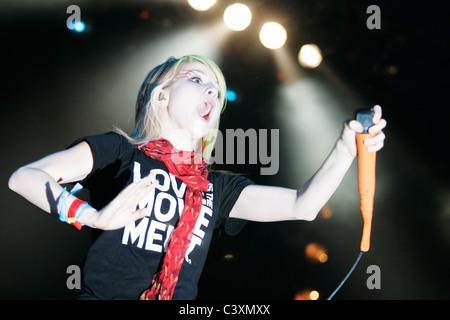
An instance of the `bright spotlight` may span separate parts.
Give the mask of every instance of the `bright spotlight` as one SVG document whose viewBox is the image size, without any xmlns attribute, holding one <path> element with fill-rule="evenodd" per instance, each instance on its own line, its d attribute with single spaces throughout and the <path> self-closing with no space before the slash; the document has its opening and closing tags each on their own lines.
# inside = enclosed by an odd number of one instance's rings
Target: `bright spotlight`
<svg viewBox="0 0 450 320">
<path fill-rule="evenodd" d="M 321 63 L 323 58 L 322 57 L 321 51 L 317 45 L 313 44 L 308 44 L 303 46 L 302 46 L 299 52 L 298 58 L 299 62 L 303 67 L 308 68 L 314 68 L 318 67 Z"/>
<path fill-rule="evenodd" d="M 241 31 L 247 28 L 251 22 L 252 16 L 250 9 L 246 5 L 238 3 L 236 3 L 227 7 L 224 13 L 224 21 L 227 27 L 235 31 Z"/>
<path fill-rule="evenodd" d="M 209 9 L 215 4 L 216 0 L 187 0 L 188 3 L 194 10 L 199 11 L 205 11 Z"/>
<path fill-rule="evenodd" d="M 266 47 L 270 49 L 277 49 L 282 47 L 286 41 L 287 37 L 286 29 L 281 25 L 275 22 L 268 22 L 263 25 L 260 32 L 260 40 L 262 44 Z"/>
</svg>

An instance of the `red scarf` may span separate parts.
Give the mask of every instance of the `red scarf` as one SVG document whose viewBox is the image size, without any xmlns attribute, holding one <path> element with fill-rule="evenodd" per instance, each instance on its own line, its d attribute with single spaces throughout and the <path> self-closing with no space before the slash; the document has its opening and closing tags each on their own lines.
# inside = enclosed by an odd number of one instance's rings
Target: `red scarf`
<svg viewBox="0 0 450 320">
<path fill-rule="evenodd" d="M 193 234 L 193 231 L 202 206 L 202 191 L 207 191 L 210 182 L 207 179 L 208 173 L 205 160 L 200 156 L 196 157 L 194 152 L 185 152 L 175 149 L 169 141 L 164 139 L 160 139 L 137 147 L 147 155 L 153 158 L 164 162 L 170 173 L 184 182 L 187 187 L 185 194 L 185 200 L 184 209 L 176 228 L 173 232 L 171 238 L 161 269 L 154 277 L 152 281 L 151 288 L 143 292 L 140 297 L 140 300 L 156 300 L 154 299 L 168 300 L 172 299 L 173 293 L 178 280 L 178 276 Z"/>
</svg>

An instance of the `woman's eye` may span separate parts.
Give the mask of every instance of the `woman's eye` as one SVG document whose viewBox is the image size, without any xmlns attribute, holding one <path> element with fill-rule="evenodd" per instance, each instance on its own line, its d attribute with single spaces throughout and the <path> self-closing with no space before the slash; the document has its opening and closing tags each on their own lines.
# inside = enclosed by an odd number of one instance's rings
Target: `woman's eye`
<svg viewBox="0 0 450 320">
<path fill-rule="evenodd" d="M 202 82 L 201 78 L 197 77 L 192 77 L 190 80 L 196 83 L 202 83 Z"/>
</svg>

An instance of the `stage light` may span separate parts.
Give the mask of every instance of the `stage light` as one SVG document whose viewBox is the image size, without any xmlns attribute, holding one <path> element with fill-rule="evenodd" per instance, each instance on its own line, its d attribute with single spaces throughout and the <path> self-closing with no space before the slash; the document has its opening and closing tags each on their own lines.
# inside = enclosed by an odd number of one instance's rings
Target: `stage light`
<svg viewBox="0 0 450 320">
<path fill-rule="evenodd" d="M 223 260 L 230 262 L 234 261 L 235 259 L 235 255 L 230 253 L 227 253 L 229 254 L 225 254 L 223 257 Z"/>
<path fill-rule="evenodd" d="M 250 9 L 246 5 L 238 3 L 236 3 L 227 7 L 225 11 L 223 16 L 226 26 L 232 30 L 237 31 L 241 31 L 245 29 L 249 26 L 251 22 L 252 16 Z"/>
<path fill-rule="evenodd" d="M 315 290 L 305 289 L 300 291 L 299 291 L 295 294 L 294 299 L 295 300 L 318 300 L 319 296 L 319 292 Z"/>
<path fill-rule="evenodd" d="M 320 211 L 320 216 L 324 219 L 328 219 L 332 217 L 333 213 L 332 209 L 331 208 L 328 204 L 325 204 Z"/>
<path fill-rule="evenodd" d="M 82 22 L 79 22 L 75 23 L 75 30 L 78 32 L 83 32 L 85 29 L 85 24 Z"/>
<path fill-rule="evenodd" d="M 70 28 L 73 30 L 77 32 L 83 32 L 85 29 L 85 24 L 83 22 L 79 21 L 80 22 L 77 22 L 73 24 L 73 28 Z"/>
<path fill-rule="evenodd" d="M 199 11 L 206 11 L 212 7 L 215 4 L 216 0 L 187 0 L 188 3 L 194 10 Z"/>
<path fill-rule="evenodd" d="M 260 32 L 260 40 L 262 44 L 266 47 L 270 49 L 277 49 L 282 47 L 286 41 L 287 37 L 286 29 L 281 25 L 275 22 L 268 22 L 263 25 Z"/>
<path fill-rule="evenodd" d="M 310 292 L 309 296 L 311 300 L 318 300 L 319 296 L 319 292 L 315 290 L 314 290 Z"/>
<path fill-rule="evenodd" d="M 146 20 L 148 20 L 150 16 L 150 14 L 148 10 L 144 10 L 142 11 L 141 11 L 140 15 L 141 19 Z"/>
<path fill-rule="evenodd" d="M 305 68 L 314 68 L 318 67 L 321 63 L 323 58 L 321 52 L 321 51 L 317 45 L 313 44 L 309 44 L 302 46 L 299 52 L 298 56 L 299 64 Z"/>
<path fill-rule="evenodd" d="M 232 90 L 227 89 L 226 93 L 227 101 L 230 102 L 234 102 L 236 100 L 237 96 L 237 94 Z"/>
<path fill-rule="evenodd" d="M 310 243 L 305 249 L 305 254 L 306 258 L 312 262 L 317 263 L 317 262 L 324 263 L 328 260 L 328 256 L 325 247 L 316 243 Z"/>
<path fill-rule="evenodd" d="M 86 31 L 85 30 L 86 27 L 84 22 L 78 21 L 79 22 L 74 22 L 68 25 L 68 28 L 73 31 L 80 32 Z"/>
</svg>

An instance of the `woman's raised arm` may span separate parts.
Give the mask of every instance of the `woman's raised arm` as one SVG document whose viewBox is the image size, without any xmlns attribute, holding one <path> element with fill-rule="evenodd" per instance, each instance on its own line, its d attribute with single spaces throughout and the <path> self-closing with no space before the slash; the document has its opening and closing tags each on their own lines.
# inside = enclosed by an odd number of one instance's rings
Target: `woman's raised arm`
<svg viewBox="0 0 450 320">
<path fill-rule="evenodd" d="M 309 220 L 313 220 L 319 211 L 326 203 L 337 189 L 353 160 L 357 156 L 356 139 L 356 133 L 364 131 L 360 122 L 353 120 L 344 125 L 343 132 L 335 147 L 316 173 L 298 190 L 267 186 L 255 185 L 248 186 L 244 189 L 230 213 L 230 217 L 238 218 L 256 221 Z M 382 130 L 386 125 L 386 120 L 382 118 L 382 109 L 378 105 L 373 108 L 374 112 L 373 124 L 368 133 L 378 133 L 375 137 L 364 140 L 368 151 L 375 152 L 381 149 L 384 145 L 385 136 Z"/>
</svg>

